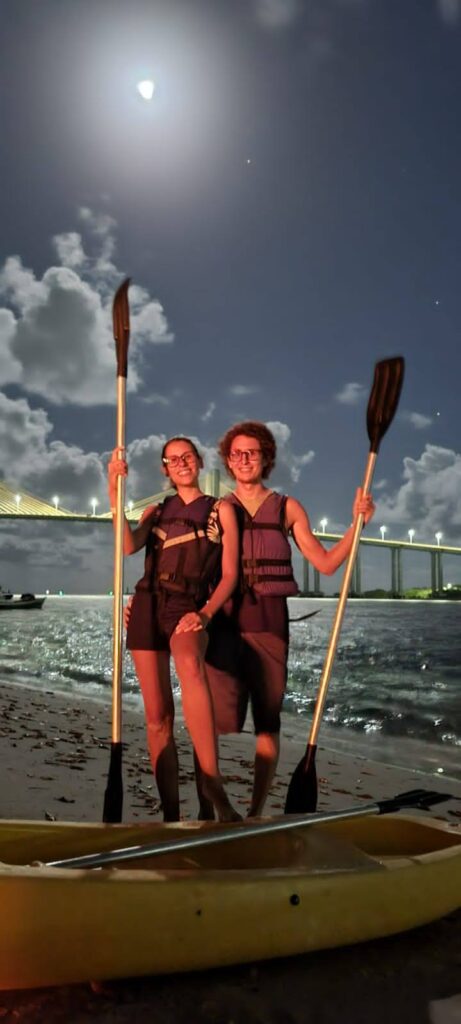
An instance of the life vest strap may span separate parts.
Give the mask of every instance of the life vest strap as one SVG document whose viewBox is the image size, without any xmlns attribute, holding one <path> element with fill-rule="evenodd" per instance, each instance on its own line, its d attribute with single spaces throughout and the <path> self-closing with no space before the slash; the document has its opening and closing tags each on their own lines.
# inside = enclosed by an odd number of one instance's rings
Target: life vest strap
<svg viewBox="0 0 461 1024">
<path fill-rule="evenodd" d="M 262 566 L 290 566 L 291 569 L 291 560 L 287 558 L 273 558 L 275 559 L 262 558 L 252 559 L 244 558 L 242 561 L 242 566 L 244 570 L 247 568 L 254 568 Z"/>
<path fill-rule="evenodd" d="M 286 575 L 282 575 L 273 573 L 263 573 L 245 574 L 244 577 L 244 588 L 253 586 L 254 584 L 268 582 L 276 582 L 280 583 L 293 582 L 294 578 L 292 572 Z"/>
</svg>

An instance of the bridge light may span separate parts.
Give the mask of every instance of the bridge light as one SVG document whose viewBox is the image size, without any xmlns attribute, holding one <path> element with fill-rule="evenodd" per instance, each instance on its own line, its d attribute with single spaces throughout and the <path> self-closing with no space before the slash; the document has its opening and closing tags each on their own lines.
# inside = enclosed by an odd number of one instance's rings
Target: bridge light
<svg viewBox="0 0 461 1024">
<path fill-rule="evenodd" d="M 443 536 L 442 531 L 441 533 L 440 531 L 435 534 L 435 538 L 437 542 L 438 546 L 440 546 L 440 543 Z"/>
<path fill-rule="evenodd" d="M 99 503 L 97 498 L 93 497 L 90 501 L 90 503 L 92 507 L 92 513 L 94 517 L 96 513 L 96 508 Z"/>
<path fill-rule="evenodd" d="M 59 504 L 59 497 L 55 495 L 54 497 L 53 495 L 52 501 L 57 511 Z"/>
<path fill-rule="evenodd" d="M 413 529 L 409 529 L 408 532 L 410 543 L 411 545 L 413 542 L 413 538 L 415 534 L 415 530 Z"/>
<path fill-rule="evenodd" d="M 325 533 L 325 529 L 328 523 L 328 519 L 326 518 L 322 518 L 320 521 L 320 525 L 322 528 L 322 532 Z"/>
<path fill-rule="evenodd" d="M 19 505 L 21 501 L 21 495 L 16 493 L 15 498 L 16 507 L 19 508 Z"/>
<path fill-rule="evenodd" d="M 384 541 L 385 533 L 387 532 L 387 528 L 385 525 L 381 525 L 383 526 L 380 526 L 381 537 L 382 541 Z"/>
</svg>

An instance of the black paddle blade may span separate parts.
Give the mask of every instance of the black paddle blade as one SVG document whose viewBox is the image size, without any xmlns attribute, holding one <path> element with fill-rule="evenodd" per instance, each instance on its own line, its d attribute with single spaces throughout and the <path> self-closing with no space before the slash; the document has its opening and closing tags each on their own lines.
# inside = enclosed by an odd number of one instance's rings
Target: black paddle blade
<svg viewBox="0 0 461 1024">
<path fill-rule="evenodd" d="M 407 791 L 392 798 L 381 801 L 377 801 L 377 806 L 380 814 L 393 812 L 405 808 L 417 808 L 422 810 L 426 810 L 438 803 L 453 799 L 451 794 L 421 789 L 414 789 L 416 790 Z"/>
<path fill-rule="evenodd" d="M 378 452 L 381 440 L 391 424 L 397 409 L 404 378 L 404 359 L 400 357 L 395 357 L 378 362 L 375 366 L 374 378 L 367 409 L 367 429 L 370 442 L 370 451 Z"/>
<path fill-rule="evenodd" d="M 103 823 L 120 823 L 122 819 L 123 791 L 122 770 L 122 742 L 111 744 L 110 764 L 109 769 L 107 786 L 104 797 L 103 818 Z"/>
<path fill-rule="evenodd" d="M 117 376 L 127 377 L 127 361 L 130 332 L 130 319 L 129 314 L 128 291 L 130 283 L 130 279 L 126 278 L 118 289 L 114 298 L 113 307 L 113 332 L 116 345 L 117 369 Z"/>
<path fill-rule="evenodd" d="M 316 811 L 318 798 L 316 769 L 315 762 L 317 745 L 308 744 L 305 754 L 297 766 L 289 783 L 284 812 L 286 814 L 297 814 L 312 813 Z"/>
</svg>

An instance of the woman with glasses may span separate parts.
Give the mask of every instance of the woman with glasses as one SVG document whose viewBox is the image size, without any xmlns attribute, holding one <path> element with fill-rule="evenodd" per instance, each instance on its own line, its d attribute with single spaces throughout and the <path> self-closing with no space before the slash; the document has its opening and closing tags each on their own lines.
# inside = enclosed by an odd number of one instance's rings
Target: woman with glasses
<svg viewBox="0 0 461 1024">
<path fill-rule="evenodd" d="M 270 489 L 265 483 L 276 463 L 276 440 L 264 423 L 250 421 L 234 425 L 221 440 L 219 448 L 224 465 L 235 481 L 235 489 L 227 501 L 237 512 L 240 537 L 240 585 L 224 610 L 228 617 L 228 641 L 224 644 L 225 631 L 221 630 L 218 644 L 211 641 L 207 656 L 208 676 L 212 692 L 218 733 L 241 732 L 248 699 L 251 703 L 256 740 L 253 793 L 248 816 L 261 814 L 274 776 L 279 754 L 280 714 L 287 680 L 288 636 L 287 598 L 299 593 L 292 569 L 290 535 L 304 557 L 322 573 L 329 575 L 335 572 L 348 556 L 353 538 L 353 527 L 349 528 L 338 543 L 326 550 L 312 531 L 306 511 L 297 500 Z M 359 487 L 353 505 L 353 518 L 362 513 L 366 524 L 375 510 L 370 494 L 364 498 Z"/>
<path fill-rule="evenodd" d="M 165 821 L 179 821 L 178 757 L 173 733 L 174 709 L 170 675 L 170 652 L 173 657 L 181 688 L 183 711 L 202 778 L 203 794 L 221 820 L 236 820 L 240 817 L 230 803 L 219 778 L 216 737 L 213 710 L 204 662 L 208 639 L 206 628 L 215 613 L 232 594 L 238 580 L 238 531 L 235 513 L 230 504 L 202 494 L 198 480 L 203 461 L 193 442 L 186 437 L 175 437 L 167 441 L 162 450 L 162 470 L 177 493 L 145 511 L 138 526 L 133 529 L 125 517 L 124 536 L 124 553 L 130 555 L 145 547 L 145 573 L 136 586 L 128 621 L 127 646 L 133 658 L 144 701 L 150 756 L 159 791 Z M 109 492 L 112 512 L 115 516 L 117 475 L 127 475 L 127 465 L 116 449 L 109 464 Z"/>
</svg>

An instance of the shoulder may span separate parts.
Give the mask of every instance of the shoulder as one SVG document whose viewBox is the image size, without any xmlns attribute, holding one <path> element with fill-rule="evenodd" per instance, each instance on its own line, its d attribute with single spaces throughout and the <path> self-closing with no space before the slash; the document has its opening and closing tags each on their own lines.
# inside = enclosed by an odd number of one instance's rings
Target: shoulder
<svg viewBox="0 0 461 1024">
<path fill-rule="evenodd" d="M 298 500 L 291 496 L 285 496 L 285 516 L 287 528 L 290 529 L 298 522 L 308 523 L 308 516 L 306 511 L 303 506 Z"/>
<path fill-rule="evenodd" d="M 162 510 L 163 504 L 156 504 L 147 507 L 143 512 L 141 516 L 139 521 L 139 525 L 143 525 L 151 520 L 155 520 L 159 515 Z"/>
</svg>

